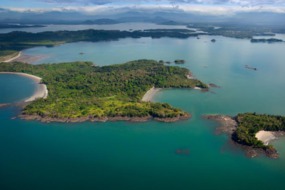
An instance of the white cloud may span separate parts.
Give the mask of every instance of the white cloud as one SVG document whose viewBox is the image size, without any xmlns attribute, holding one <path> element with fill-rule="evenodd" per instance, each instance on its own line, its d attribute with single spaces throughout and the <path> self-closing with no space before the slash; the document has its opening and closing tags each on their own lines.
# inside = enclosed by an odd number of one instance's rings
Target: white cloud
<svg viewBox="0 0 285 190">
<path fill-rule="evenodd" d="M 226 5 L 247 6 L 254 6 L 267 5 L 284 6 L 285 4 L 285 0 L 32 0 L 35 2 L 41 2 L 59 4 L 75 4 L 88 5 L 92 4 L 96 5 L 113 4 L 129 4 L 136 5 L 134 4 L 155 3 L 159 3 L 166 4 L 164 3 L 173 4 L 193 4 L 214 5 Z"/>
<path fill-rule="evenodd" d="M 115 1 L 117 0 L 36 0 L 44 2 L 53 3 L 55 6 L 51 8 L 9 8 L 12 10 L 20 12 L 31 11 L 37 12 L 58 11 L 75 11 L 82 12 L 88 14 L 102 14 L 110 12 L 121 12 L 127 9 L 140 10 L 172 10 L 188 12 L 199 14 L 214 15 L 232 15 L 238 12 L 264 12 L 285 13 L 285 6 L 281 6 L 285 4 L 285 0 L 151 0 L 127 0 L 122 3 L 118 3 L 122 0 Z"/>
</svg>

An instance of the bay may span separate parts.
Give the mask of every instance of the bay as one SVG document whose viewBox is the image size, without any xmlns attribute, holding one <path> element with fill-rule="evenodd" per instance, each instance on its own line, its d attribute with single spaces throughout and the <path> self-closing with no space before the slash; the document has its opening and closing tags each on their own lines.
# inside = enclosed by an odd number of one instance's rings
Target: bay
<svg viewBox="0 0 285 190">
<path fill-rule="evenodd" d="M 285 115 L 284 105 L 285 89 L 284 44 L 253 44 L 248 40 L 235 39 L 216 36 L 201 36 L 201 38 L 177 39 L 166 38 L 156 39 L 147 38 L 133 39 L 122 39 L 118 41 L 93 43 L 83 42 L 66 44 L 51 48 L 39 47 L 26 50 L 22 53 L 29 55 L 49 55 L 43 59 L 33 63 L 35 64 L 82 60 L 91 61 L 98 65 L 106 65 L 144 58 L 158 60 L 173 61 L 177 59 L 185 59 L 186 63 L 180 66 L 190 69 L 196 77 L 208 83 L 218 84 L 221 88 L 212 88 L 210 92 L 203 92 L 196 90 L 188 90 L 168 89 L 158 92 L 153 101 L 166 102 L 189 112 L 193 115 L 190 120 L 173 123 L 163 123 L 152 121 L 141 123 L 118 122 L 92 123 L 88 122 L 76 124 L 42 123 L 34 121 L 11 120 L 20 110 L 16 108 L 10 108 L 0 109 L 0 185 L 4 189 L 260 189 L 283 189 L 283 179 L 285 175 L 285 143 L 284 138 L 273 142 L 281 156 L 276 161 L 263 156 L 252 159 L 246 157 L 241 149 L 232 145 L 226 135 L 215 135 L 215 129 L 219 124 L 201 119 L 203 114 L 216 113 L 234 115 L 240 112 L 253 112 Z M 257 68 L 256 71 L 245 68 L 245 64 Z M 189 154 L 176 154 L 180 150 L 188 150 Z M 0 101 L 5 100 L 1 92 Z M 211 42 L 212 37 L 216 39 L 216 43 Z M 2 77 L 1 81 L 10 82 Z M 23 81 L 23 86 L 30 84 Z"/>
<path fill-rule="evenodd" d="M 23 100 L 29 97 L 33 94 L 36 89 L 35 86 L 35 82 L 31 79 L 19 75 L 11 74 L 0 74 L 0 90 L 1 88 L 0 95 L 0 103 L 15 103 Z"/>
</svg>

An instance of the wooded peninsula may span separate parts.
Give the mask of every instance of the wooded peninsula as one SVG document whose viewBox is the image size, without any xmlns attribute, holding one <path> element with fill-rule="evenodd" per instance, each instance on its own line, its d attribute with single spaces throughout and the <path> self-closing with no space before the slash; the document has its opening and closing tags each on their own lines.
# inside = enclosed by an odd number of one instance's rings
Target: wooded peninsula
<svg viewBox="0 0 285 190">
<path fill-rule="evenodd" d="M 12 63 L 0 63 L 0 72 L 19 72 L 26 73 L 38 76 L 42 78 L 42 83 L 46 84 L 49 92 L 47 99 L 38 99 L 24 107 L 21 117 L 25 119 L 38 120 L 48 122 L 52 121 L 63 122 L 99 121 L 114 120 L 126 120 L 143 121 L 152 119 L 168 122 L 189 118 L 191 115 L 166 103 L 161 103 L 145 102 L 141 101 L 144 94 L 152 87 L 161 88 L 192 88 L 197 87 L 207 89 L 207 85 L 196 79 L 188 79 L 187 75 L 191 72 L 187 69 L 175 66 L 167 66 L 152 60 L 138 60 L 122 64 L 98 67 L 89 62 L 77 62 L 53 64 L 32 65 L 18 62 Z"/>
</svg>

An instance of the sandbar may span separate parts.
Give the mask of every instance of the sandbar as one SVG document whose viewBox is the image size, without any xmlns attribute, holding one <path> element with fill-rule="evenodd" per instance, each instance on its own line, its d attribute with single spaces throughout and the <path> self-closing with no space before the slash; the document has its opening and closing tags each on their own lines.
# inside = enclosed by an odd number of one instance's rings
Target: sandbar
<svg viewBox="0 0 285 190">
<path fill-rule="evenodd" d="M 255 136 L 258 140 L 262 141 L 265 145 L 268 145 L 270 141 L 274 140 L 275 139 L 276 139 L 275 133 L 274 132 L 261 130 L 260 132 L 259 130 L 258 134 L 257 132 Z"/>
<path fill-rule="evenodd" d="M 13 60 L 13 61 L 17 61 L 20 62 L 32 64 L 40 60 L 44 59 L 48 57 L 47 55 L 38 55 L 34 56 L 25 54 L 22 54 L 22 55 Z"/>
<path fill-rule="evenodd" d="M 36 83 L 37 83 L 37 86 L 35 91 L 33 95 L 30 97 L 24 100 L 24 102 L 30 102 L 40 98 L 42 98 L 46 99 L 48 95 L 48 90 L 46 85 L 41 83 L 42 78 L 41 78 L 37 76 L 32 75 L 24 73 L 14 72 L 0 72 L 0 74 L 15 74 L 30 78 L 31 79 Z"/>
<path fill-rule="evenodd" d="M 152 101 L 153 98 L 156 93 L 161 90 L 161 88 L 157 88 L 153 87 L 151 89 L 146 92 L 141 101 L 146 102 Z"/>
<path fill-rule="evenodd" d="M 19 58 L 19 56 L 20 58 L 22 54 L 21 50 L 17 55 L 7 60 L 3 61 L 4 62 L 11 62 Z"/>
</svg>

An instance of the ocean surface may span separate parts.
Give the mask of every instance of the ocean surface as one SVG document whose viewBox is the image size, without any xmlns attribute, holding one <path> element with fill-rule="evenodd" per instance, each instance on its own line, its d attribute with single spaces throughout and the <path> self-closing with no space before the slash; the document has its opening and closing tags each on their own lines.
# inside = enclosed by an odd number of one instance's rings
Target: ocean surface
<svg viewBox="0 0 285 190">
<path fill-rule="evenodd" d="M 285 115 L 284 103 L 285 91 L 285 64 L 284 43 L 266 44 L 252 44 L 249 40 L 245 40 L 215 36 L 201 36 L 201 38 L 177 39 L 166 38 L 156 39 L 147 38 L 133 39 L 123 39 L 118 41 L 93 43 L 83 42 L 66 44 L 51 48 L 39 47 L 26 50 L 22 53 L 29 55 L 43 55 L 43 59 L 34 62 L 34 64 L 81 60 L 93 62 L 97 65 L 107 65 L 137 59 L 150 59 L 170 61 L 177 59 L 185 59 L 186 63 L 180 66 L 190 69 L 196 77 L 207 83 L 214 83 L 221 88 L 212 88 L 210 92 L 202 92 L 198 90 L 185 90 L 171 89 L 163 90 L 156 94 L 154 101 L 165 102 L 190 112 L 193 116 L 190 120 L 173 123 L 164 123 L 152 121 L 142 123 L 118 122 L 93 123 L 89 122 L 74 124 L 48 123 L 42 123 L 35 121 L 25 121 L 18 119 L 11 119 L 20 112 L 18 107 L 0 108 L 0 189 L 45 189 L 49 190 L 66 189 L 112 189 L 121 190 L 134 189 L 138 190 L 155 189 L 171 190 L 176 189 L 193 189 L 197 190 L 208 189 L 226 189 L 237 190 L 244 189 L 273 190 L 284 189 L 285 165 L 285 138 L 281 138 L 273 142 L 280 155 L 280 159 L 274 160 L 261 156 L 253 159 L 246 157 L 244 151 L 238 147 L 234 146 L 226 135 L 216 135 L 215 128 L 219 126 L 215 122 L 203 120 L 201 115 L 214 113 L 234 115 L 240 112 L 252 112 Z M 22 99 L 32 94 L 34 89 L 29 78 L 18 80 L 19 76 L 5 75 L 0 75 L 0 102 L 11 102 Z M 246 69 L 245 65 L 256 67 L 257 71 Z M 189 154 L 176 154 L 181 150 L 186 150 Z M 211 42 L 212 37 L 216 39 L 216 43 Z"/>
</svg>

